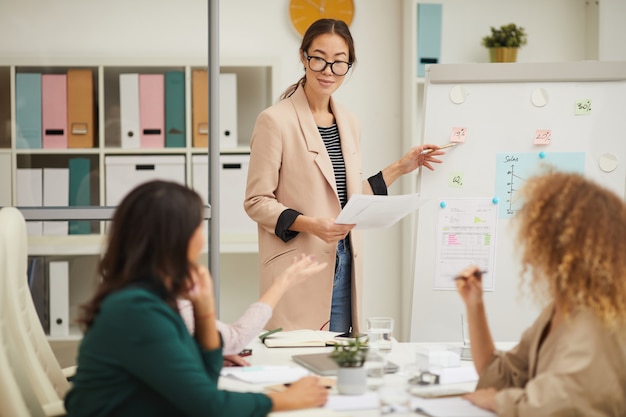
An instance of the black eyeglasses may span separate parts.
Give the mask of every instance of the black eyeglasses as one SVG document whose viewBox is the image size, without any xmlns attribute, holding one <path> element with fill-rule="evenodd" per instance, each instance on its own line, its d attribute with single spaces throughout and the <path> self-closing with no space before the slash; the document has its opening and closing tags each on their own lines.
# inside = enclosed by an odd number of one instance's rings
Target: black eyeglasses
<svg viewBox="0 0 626 417">
<path fill-rule="evenodd" d="M 331 71 L 334 75 L 341 76 L 345 75 L 349 70 L 353 64 L 343 61 L 339 61 L 329 62 L 324 59 L 320 57 L 314 56 L 310 56 L 304 51 L 304 56 L 308 62 L 309 69 L 315 72 L 321 72 L 325 70 L 327 66 L 330 66 Z"/>
</svg>

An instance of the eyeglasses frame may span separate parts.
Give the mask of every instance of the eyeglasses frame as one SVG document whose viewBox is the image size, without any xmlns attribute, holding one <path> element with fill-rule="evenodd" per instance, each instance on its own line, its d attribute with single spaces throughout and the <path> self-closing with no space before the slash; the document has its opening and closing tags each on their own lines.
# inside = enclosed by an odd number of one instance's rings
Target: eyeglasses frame
<svg viewBox="0 0 626 417">
<path fill-rule="evenodd" d="M 303 50 L 303 54 L 308 63 L 308 67 L 311 71 L 318 72 L 323 72 L 329 65 L 331 70 L 334 75 L 339 76 L 344 76 L 348 73 L 351 68 L 353 64 L 346 61 L 339 61 L 327 62 L 324 58 L 317 56 L 309 56 L 307 52 Z M 348 64 L 348 68 L 344 74 L 336 74 L 332 66 L 336 63 Z M 311 59 L 313 58 L 318 59 L 324 61 L 325 63 L 324 67 L 320 70 L 315 70 L 311 68 Z"/>
</svg>

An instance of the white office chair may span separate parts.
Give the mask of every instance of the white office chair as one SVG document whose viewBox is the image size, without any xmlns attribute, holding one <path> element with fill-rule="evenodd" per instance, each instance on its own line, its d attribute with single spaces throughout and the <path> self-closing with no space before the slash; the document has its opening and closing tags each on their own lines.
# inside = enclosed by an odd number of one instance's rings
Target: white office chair
<svg viewBox="0 0 626 417">
<path fill-rule="evenodd" d="M 6 280 L 4 275 L 5 265 L 12 261 L 6 258 L 9 254 L 4 249 L 4 243 L 10 239 L 0 238 L 0 344 L 0 417 L 43 417 L 44 413 L 23 369 L 18 366 L 21 362 L 13 345 L 9 343 L 9 338 L 7 324 L 8 315 L 6 313 Z M 4 222 L 8 219 L 4 213 L 0 213 L 0 235 L 11 233 L 6 231 Z"/>
<path fill-rule="evenodd" d="M 0 417 L 44 417 L 45 415 L 37 397 L 31 387 L 25 372 L 17 366 L 21 362 L 18 358 L 14 347 L 8 343 L 7 335 L 6 316 L 2 310 L 0 310 Z M 0 279 L 0 300 L 3 300 L 4 287 L 3 280 Z M 4 254 L 0 253 L 0 263 L 4 262 L 3 255 Z"/>
<path fill-rule="evenodd" d="M 1 305 L 5 328 L 6 344 L 15 351 L 14 366 L 24 372 L 46 416 L 59 416 L 65 414 L 63 399 L 70 386 L 49 344 L 36 312 L 27 282 L 27 264 L 28 260 L 26 227 L 24 217 L 15 207 L 0 208 L 0 277 L 4 287 Z"/>
</svg>

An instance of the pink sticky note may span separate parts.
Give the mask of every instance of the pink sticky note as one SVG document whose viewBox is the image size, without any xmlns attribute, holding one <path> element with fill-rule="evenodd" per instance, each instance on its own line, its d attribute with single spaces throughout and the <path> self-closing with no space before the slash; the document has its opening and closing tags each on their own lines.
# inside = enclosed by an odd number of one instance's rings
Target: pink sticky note
<svg viewBox="0 0 626 417">
<path fill-rule="evenodd" d="M 452 132 L 452 133 L 449 140 L 450 142 L 461 143 L 465 142 L 467 134 L 467 128 L 461 127 L 453 127 Z"/>
<path fill-rule="evenodd" d="M 551 132 L 550 128 L 545 130 L 536 130 L 534 141 L 534 144 L 539 145 L 546 145 L 550 144 L 551 140 Z"/>
</svg>

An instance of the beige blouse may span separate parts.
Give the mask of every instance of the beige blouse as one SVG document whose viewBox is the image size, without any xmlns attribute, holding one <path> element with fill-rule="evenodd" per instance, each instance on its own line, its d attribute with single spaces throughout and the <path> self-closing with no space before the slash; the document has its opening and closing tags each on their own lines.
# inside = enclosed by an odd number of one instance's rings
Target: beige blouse
<svg viewBox="0 0 626 417">
<path fill-rule="evenodd" d="M 586 309 L 579 309 L 552 331 L 539 348 L 540 339 L 550 322 L 553 306 L 543 310 L 533 325 L 525 331 L 519 344 L 508 352 L 497 352 L 481 374 L 477 388 L 493 387 L 499 390 L 496 396 L 496 411 L 498 416 L 540 417 L 545 416 L 626 416 L 626 325 L 612 331 L 608 330 L 592 312 Z"/>
</svg>

